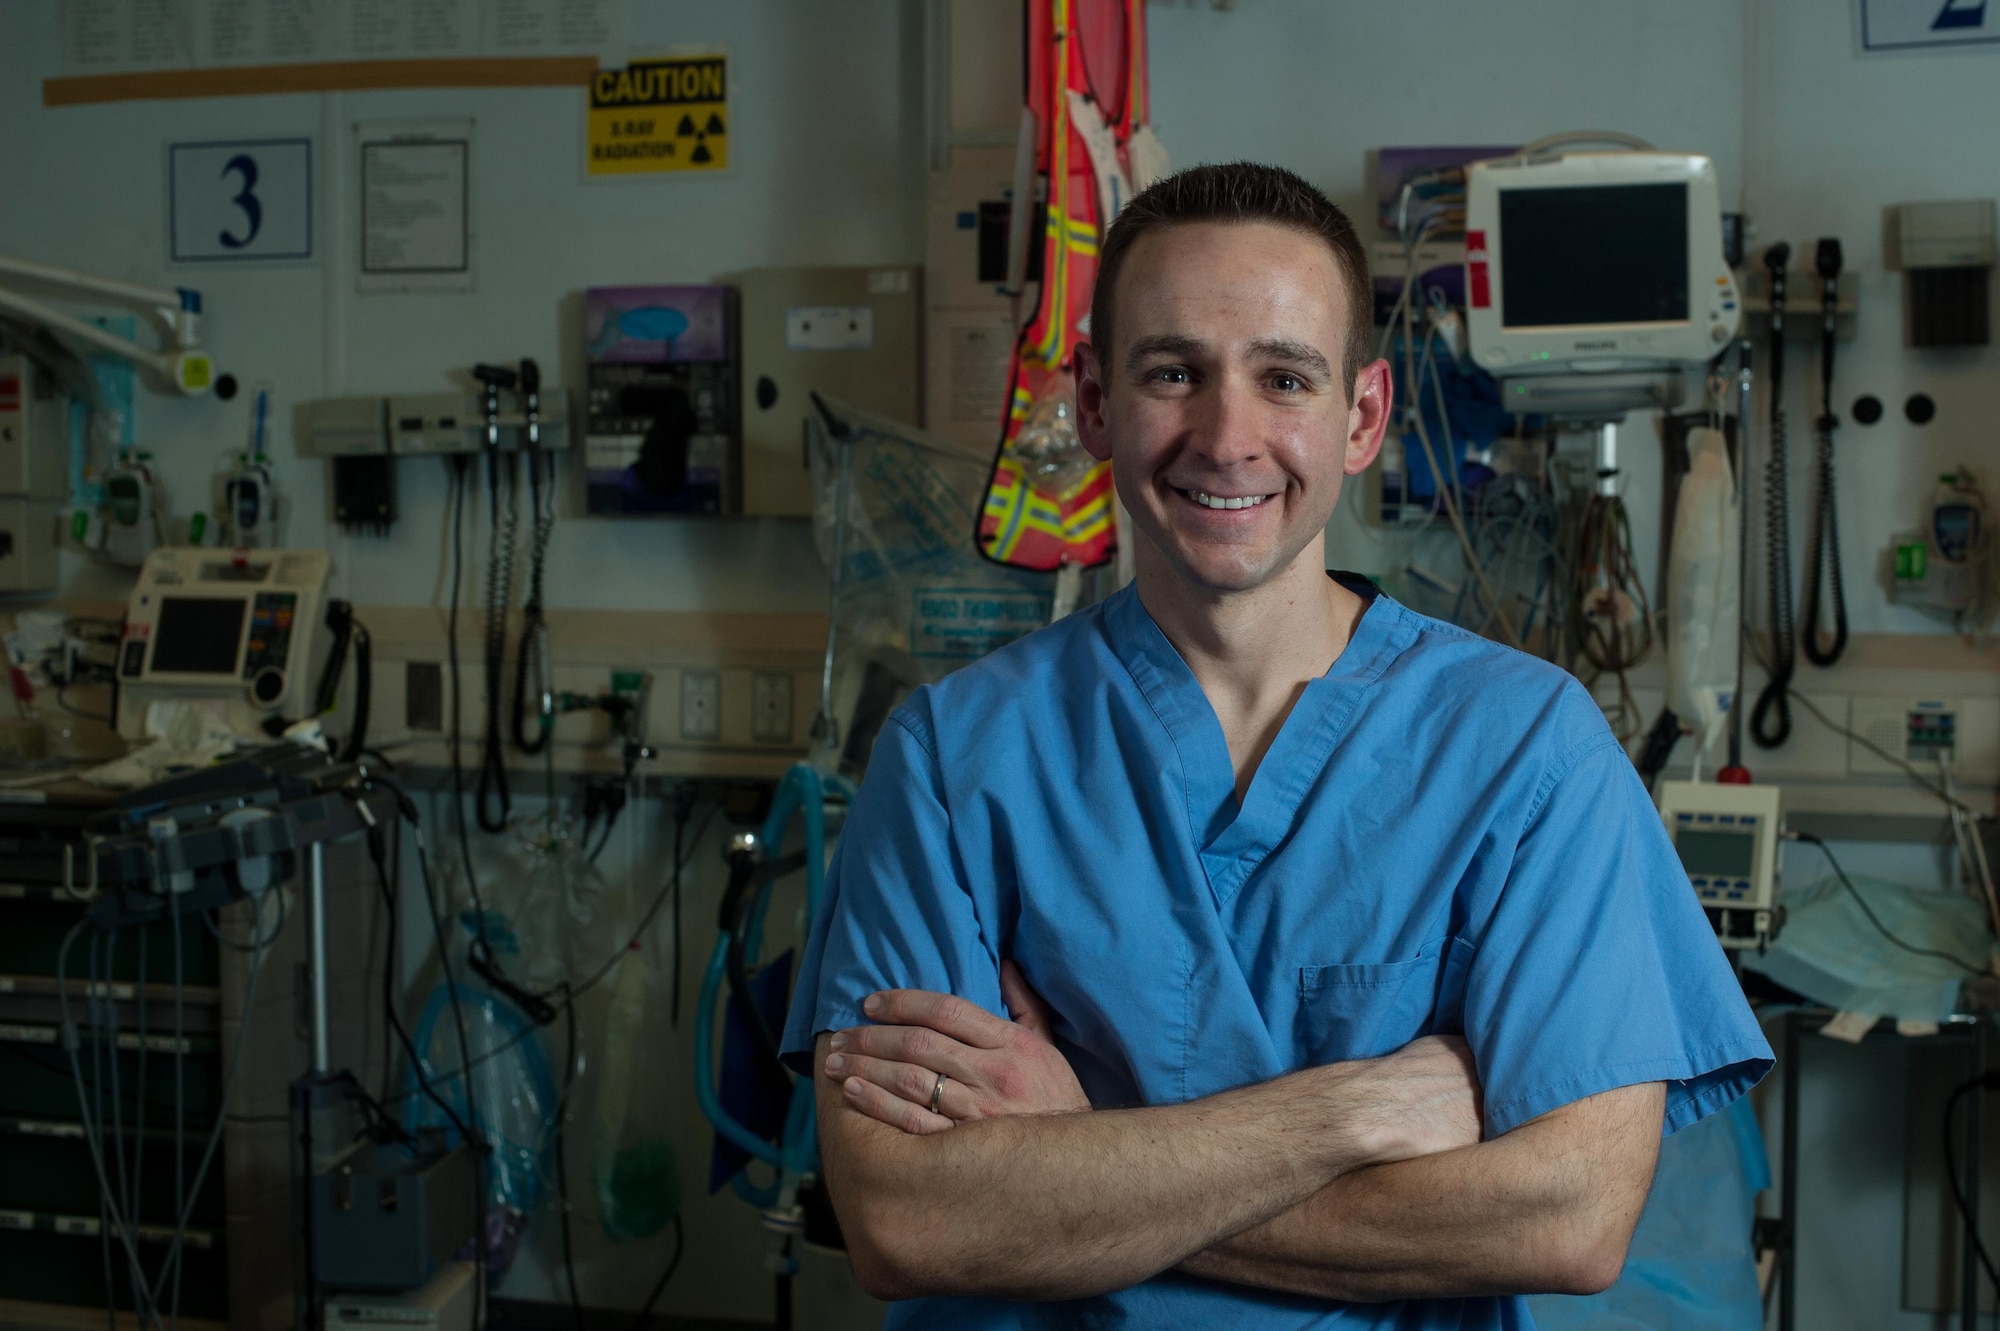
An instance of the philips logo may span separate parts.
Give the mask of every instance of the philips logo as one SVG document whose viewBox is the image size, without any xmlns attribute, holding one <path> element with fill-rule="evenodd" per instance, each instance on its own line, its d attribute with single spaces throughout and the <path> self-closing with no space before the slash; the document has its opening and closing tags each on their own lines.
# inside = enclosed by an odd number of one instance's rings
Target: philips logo
<svg viewBox="0 0 2000 1331">
<path fill-rule="evenodd" d="M 1580 340 L 1573 343 L 1573 350 L 1580 351 L 1595 351 L 1616 350 L 1618 345 L 1616 339 L 1596 339 L 1594 340 Z"/>
</svg>

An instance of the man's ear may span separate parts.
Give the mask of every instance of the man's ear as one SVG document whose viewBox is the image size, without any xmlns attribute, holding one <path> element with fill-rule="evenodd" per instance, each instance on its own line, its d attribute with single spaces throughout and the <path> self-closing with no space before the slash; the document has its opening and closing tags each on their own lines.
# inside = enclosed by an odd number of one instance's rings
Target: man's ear
<svg viewBox="0 0 2000 1331">
<path fill-rule="evenodd" d="M 1370 466 L 1379 453 L 1389 421 L 1393 396 L 1393 387 L 1389 362 L 1379 359 L 1359 370 L 1355 380 L 1349 416 L 1350 431 L 1346 444 L 1344 474 L 1357 475 Z"/>
<path fill-rule="evenodd" d="M 1081 443 L 1090 456 L 1100 462 L 1109 460 L 1111 453 L 1107 414 L 1108 390 L 1103 377 L 1103 370 L 1094 346 L 1089 343 L 1079 343 L 1073 348 L 1072 364 L 1077 429 Z"/>
</svg>

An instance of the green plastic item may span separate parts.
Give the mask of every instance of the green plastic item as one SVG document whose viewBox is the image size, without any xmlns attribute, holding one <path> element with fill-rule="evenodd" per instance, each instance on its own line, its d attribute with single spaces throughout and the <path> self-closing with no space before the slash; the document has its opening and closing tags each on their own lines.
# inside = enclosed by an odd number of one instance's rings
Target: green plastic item
<svg viewBox="0 0 2000 1331">
<path fill-rule="evenodd" d="M 608 1236 L 619 1241 L 643 1239 L 661 1231 L 677 1214 L 682 1198 L 676 1159 L 666 1131 L 671 1095 L 666 1063 L 648 1037 L 647 1016 L 657 989 L 656 971 L 642 945 L 635 940 L 621 962 L 606 1025 L 604 1081 L 598 1099 L 593 1172 L 602 1227 Z"/>
</svg>

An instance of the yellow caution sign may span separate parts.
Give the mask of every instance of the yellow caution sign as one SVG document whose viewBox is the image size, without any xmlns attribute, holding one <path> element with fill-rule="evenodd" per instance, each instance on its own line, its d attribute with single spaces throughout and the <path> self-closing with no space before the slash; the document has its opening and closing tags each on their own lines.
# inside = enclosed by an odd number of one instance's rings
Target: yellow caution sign
<svg viewBox="0 0 2000 1331">
<path fill-rule="evenodd" d="M 586 174 L 591 176 L 672 172 L 720 171 L 728 166 L 727 56 L 714 54 L 635 61 L 622 68 L 598 70 L 590 86 L 586 136 Z"/>
</svg>

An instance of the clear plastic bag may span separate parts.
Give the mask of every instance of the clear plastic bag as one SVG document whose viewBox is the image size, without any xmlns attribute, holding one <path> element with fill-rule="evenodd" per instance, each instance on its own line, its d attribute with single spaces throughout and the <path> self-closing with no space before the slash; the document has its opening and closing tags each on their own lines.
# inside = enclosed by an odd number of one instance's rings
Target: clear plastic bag
<svg viewBox="0 0 2000 1331">
<path fill-rule="evenodd" d="M 513 873 L 498 876 L 487 893 L 486 940 L 509 979 L 534 993 L 551 993 L 564 983 L 578 984 L 615 952 L 623 936 L 607 883 L 577 843 L 568 837 L 523 837 L 515 848 Z"/>
<path fill-rule="evenodd" d="M 459 1119 L 470 1121 L 492 1149 L 487 1161 L 488 1207 L 485 1251 L 489 1272 L 497 1276 L 508 1268 L 543 1182 L 545 1149 L 554 1125 L 558 1093 L 531 1023 L 506 1000 L 467 983 L 436 987 L 426 1004 L 412 1039 L 423 1061 L 423 1078 Z M 458 1139 L 450 1116 L 424 1092 L 415 1069 L 409 1070 L 404 1089 L 405 1129 L 444 1128 L 454 1145 Z M 468 1098 L 465 1072 L 468 1058 L 472 1094 Z M 463 1020 L 465 1045 L 459 1043 L 459 1020 Z"/>
<path fill-rule="evenodd" d="M 622 958 L 606 1023 L 602 1079 L 591 1136 L 594 1146 L 593 1174 L 602 1226 L 609 1237 L 621 1241 L 645 1238 L 663 1229 L 680 1209 L 681 1192 L 677 1164 L 666 1128 L 672 1100 L 666 1066 L 648 1038 L 648 1007 L 657 1008 L 657 970 L 637 940 Z"/>
<path fill-rule="evenodd" d="M 814 753 L 815 765 L 858 778 L 883 718 L 916 685 L 934 680 L 1049 622 L 1055 584 L 1049 575 L 1000 566 L 983 558 L 973 542 L 976 520 L 992 467 L 992 458 L 868 412 L 831 402 L 809 420 L 808 453 L 814 481 L 814 529 L 820 555 L 833 573 L 828 675 Z M 1058 469 L 1064 463 L 1060 448 L 1047 460 Z"/>
</svg>

